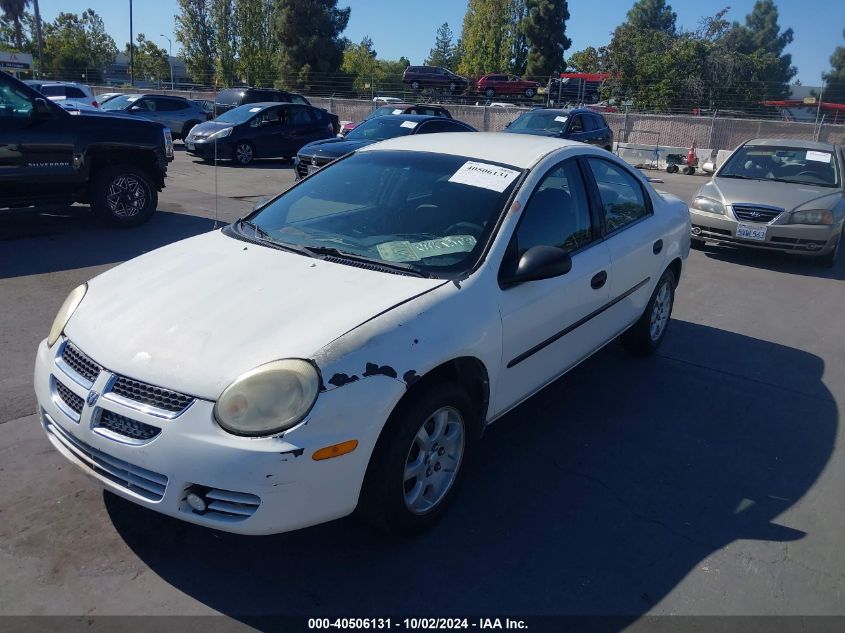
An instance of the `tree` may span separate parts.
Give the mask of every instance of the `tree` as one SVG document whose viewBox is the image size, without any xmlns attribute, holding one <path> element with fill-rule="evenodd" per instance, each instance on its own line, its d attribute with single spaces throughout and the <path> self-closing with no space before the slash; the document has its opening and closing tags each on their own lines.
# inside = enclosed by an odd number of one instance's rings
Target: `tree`
<svg viewBox="0 0 845 633">
<path fill-rule="evenodd" d="M 274 47 L 270 31 L 270 0 L 235 0 L 235 30 L 238 35 L 238 71 L 248 85 L 263 86 L 272 86 L 275 79 L 274 56 Z"/>
<path fill-rule="evenodd" d="M 237 80 L 237 71 L 238 35 L 236 30 L 234 4 L 234 0 L 212 0 L 212 23 L 213 23 L 216 78 L 218 85 L 225 87 L 229 87 L 235 84 Z"/>
<path fill-rule="evenodd" d="M 175 16 L 176 29 L 175 35 L 182 48 L 181 57 L 185 61 L 188 72 L 195 82 L 207 85 L 211 84 L 215 69 L 215 38 L 211 10 L 212 0 L 178 0 L 180 13 Z"/>
<path fill-rule="evenodd" d="M 838 103 L 845 103 L 845 46 L 840 45 L 834 51 L 830 59 L 831 67 L 831 71 L 825 74 L 824 77 L 826 84 L 822 98 L 823 100 Z M 845 30 L 843 30 L 843 38 L 845 38 Z"/>
<path fill-rule="evenodd" d="M 434 47 L 430 50 L 428 58 L 424 62 L 425 65 L 437 66 L 450 69 L 453 69 L 453 34 L 447 22 L 444 22 L 437 30 Z"/>
<path fill-rule="evenodd" d="M 169 77 L 170 65 L 167 51 L 146 38 L 143 33 L 139 33 L 133 46 L 134 67 L 135 77 L 159 82 Z M 128 58 L 130 51 L 130 44 L 126 43 L 124 51 Z"/>
<path fill-rule="evenodd" d="M 591 46 L 579 51 L 577 51 L 569 56 L 567 62 L 567 67 L 575 72 L 590 73 L 602 73 L 607 71 L 607 47 L 600 47 L 597 49 Z"/>
<path fill-rule="evenodd" d="M 350 43 L 344 52 L 341 69 L 352 78 L 351 89 L 357 93 L 370 92 L 374 90 L 377 77 L 380 73 L 379 63 L 376 58 L 378 53 L 374 50 L 371 38 L 365 36 L 359 44 L 355 45 Z"/>
<path fill-rule="evenodd" d="M 526 0 L 469 0 L 463 23 L 462 33 L 460 41 L 460 62 L 457 70 L 464 75 L 480 75 L 492 72 L 514 72 L 513 60 L 514 44 L 521 25 L 513 20 L 518 11 L 514 8 L 516 3 L 522 3 Z"/>
<path fill-rule="evenodd" d="M 337 9 L 337 0 L 274 0 L 273 9 L 274 16 L 273 32 L 281 52 L 278 61 L 281 84 L 296 89 L 307 89 L 321 82 L 327 82 L 337 73 L 341 65 L 345 46 L 341 36 L 348 23 L 351 11 L 348 7 L 343 9 Z"/>
<path fill-rule="evenodd" d="M 13 36 L 12 41 L 16 50 L 22 51 L 24 43 L 23 24 L 23 20 L 29 0 L 0 0 L 0 10 L 7 21 L 11 23 Z"/>
<path fill-rule="evenodd" d="M 526 71 L 527 75 L 543 82 L 550 76 L 565 69 L 564 53 L 571 45 L 571 41 L 566 35 L 566 22 L 570 17 L 567 0 L 526 0 L 527 14 L 522 23 L 529 49 Z"/>
<path fill-rule="evenodd" d="M 88 9 L 81 15 L 61 12 L 52 23 L 44 25 L 45 68 L 51 72 L 54 78 L 71 80 L 83 78 L 92 81 L 100 81 L 104 67 L 114 62 L 118 50 L 113 39 L 106 33 L 103 21 L 93 10 Z"/>
<path fill-rule="evenodd" d="M 677 16 L 670 6 L 666 4 L 665 0 L 638 0 L 627 14 L 627 25 L 638 30 L 647 30 L 660 31 L 673 36 L 676 32 L 676 22 Z"/>
</svg>

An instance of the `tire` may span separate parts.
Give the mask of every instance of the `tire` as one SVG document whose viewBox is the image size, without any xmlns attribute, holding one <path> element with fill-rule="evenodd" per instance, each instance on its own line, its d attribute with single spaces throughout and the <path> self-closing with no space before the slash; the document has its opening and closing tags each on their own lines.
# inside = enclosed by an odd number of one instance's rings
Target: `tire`
<svg viewBox="0 0 845 633">
<path fill-rule="evenodd" d="M 654 353 L 662 342 L 668 330 L 674 299 L 676 280 L 672 271 L 667 269 L 660 278 L 642 316 L 622 336 L 623 345 L 632 353 L 644 356 Z"/>
<path fill-rule="evenodd" d="M 426 387 L 400 404 L 390 417 L 373 452 L 362 489 L 358 512 L 364 520 L 382 530 L 397 536 L 409 536 L 427 530 L 440 519 L 454 498 L 478 439 L 479 424 L 467 393 L 454 383 L 440 382 Z M 435 414 L 444 424 L 439 446 L 437 439 L 432 440 L 432 433 L 437 430 L 434 420 Z M 430 452 L 426 456 L 424 440 L 432 442 Z M 451 476 L 447 463 L 456 466 Z M 414 475 L 414 464 L 419 464 Z"/>
<path fill-rule="evenodd" d="M 450 82 L 448 87 L 450 92 L 450 93 L 454 93 L 457 89 L 457 84 L 454 82 Z"/>
<path fill-rule="evenodd" d="M 158 199 L 158 191 L 153 181 L 146 171 L 134 165 L 125 164 L 106 167 L 94 175 L 90 191 L 90 203 L 93 211 L 99 219 L 116 227 L 125 228 L 137 227 L 149 220 L 157 209 Z"/>
<path fill-rule="evenodd" d="M 533 98 L 533 97 L 535 93 L 534 89 L 530 88 L 527 88 L 524 92 L 524 96 L 529 99 Z"/>
<path fill-rule="evenodd" d="M 411 88 L 414 90 L 419 90 L 421 89 L 421 85 L 419 81 L 412 81 L 411 84 Z"/>
<path fill-rule="evenodd" d="M 251 164 L 255 157 L 254 149 L 251 143 L 245 141 L 241 141 L 232 149 L 232 160 L 242 166 L 247 166 Z"/>
<path fill-rule="evenodd" d="M 484 93 L 486 97 L 491 98 L 495 97 L 495 90 L 492 88 L 487 88 Z"/>
</svg>

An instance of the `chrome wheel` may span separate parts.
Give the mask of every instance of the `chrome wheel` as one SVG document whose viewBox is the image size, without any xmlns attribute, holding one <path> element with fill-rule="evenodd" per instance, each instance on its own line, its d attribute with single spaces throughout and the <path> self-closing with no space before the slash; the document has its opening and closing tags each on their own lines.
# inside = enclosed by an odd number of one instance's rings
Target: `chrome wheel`
<svg viewBox="0 0 845 633">
<path fill-rule="evenodd" d="M 664 281 L 655 298 L 651 316 L 649 333 L 652 341 L 658 341 L 664 332 L 671 312 L 671 299 L 672 292 L 668 281 Z"/>
<path fill-rule="evenodd" d="M 142 181 L 131 175 L 122 175 L 112 179 L 106 197 L 106 202 L 109 209 L 114 216 L 125 218 L 132 217 L 144 211 L 148 203 L 148 193 L 146 187 Z"/>
<path fill-rule="evenodd" d="M 236 159 L 239 163 L 244 165 L 248 164 L 252 161 L 254 157 L 254 153 L 251 145 L 246 143 L 242 143 L 236 147 L 235 152 Z"/>
<path fill-rule="evenodd" d="M 454 407 L 446 406 L 439 409 L 429 416 L 419 429 L 413 440 L 405 461 L 403 480 L 405 506 L 414 514 L 424 514 L 435 508 L 444 498 L 454 483 L 463 458 L 465 443 L 465 424 L 461 413 Z"/>
</svg>

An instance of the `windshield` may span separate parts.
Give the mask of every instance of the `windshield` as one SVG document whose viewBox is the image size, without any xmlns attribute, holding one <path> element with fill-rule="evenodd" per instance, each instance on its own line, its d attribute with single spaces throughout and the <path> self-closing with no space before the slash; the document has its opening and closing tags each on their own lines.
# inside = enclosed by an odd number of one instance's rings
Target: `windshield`
<svg viewBox="0 0 845 633">
<path fill-rule="evenodd" d="M 478 258 L 521 172 L 517 169 L 450 155 L 405 151 L 373 151 L 355 154 L 320 170 L 267 205 L 250 218 L 267 240 L 296 247 L 334 249 L 391 266 L 411 268 L 426 274 L 459 274 L 470 269 Z"/>
<path fill-rule="evenodd" d="M 373 118 L 381 116 L 396 114 L 400 114 L 404 113 L 404 107 L 388 106 L 382 106 L 373 111 L 369 118 Z"/>
<path fill-rule="evenodd" d="M 100 105 L 102 110 L 121 110 L 128 107 L 140 98 L 138 95 L 122 95 L 111 99 Z"/>
<path fill-rule="evenodd" d="M 718 173 L 717 177 L 767 180 L 827 187 L 837 187 L 840 183 L 841 174 L 836 157 L 831 150 L 814 150 L 784 146 L 764 146 L 746 145 L 736 151 Z"/>
<path fill-rule="evenodd" d="M 525 113 L 510 124 L 509 129 L 514 130 L 543 130 L 556 133 L 562 132 L 566 126 L 568 118 L 568 114 L 554 111 L 534 111 Z"/>
<path fill-rule="evenodd" d="M 256 114 L 265 109 L 265 107 L 246 104 L 235 108 L 215 118 L 214 121 L 223 123 L 238 124 L 244 123 L 256 115 Z"/>
<path fill-rule="evenodd" d="M 411 134 L 418 124 L 418 121 L 411 121 L 391 116 L 379 116 L 364 121 L 347 134 L 346 139 L 351 140 L 355 140 L 378 141 Z"/>
</svg>

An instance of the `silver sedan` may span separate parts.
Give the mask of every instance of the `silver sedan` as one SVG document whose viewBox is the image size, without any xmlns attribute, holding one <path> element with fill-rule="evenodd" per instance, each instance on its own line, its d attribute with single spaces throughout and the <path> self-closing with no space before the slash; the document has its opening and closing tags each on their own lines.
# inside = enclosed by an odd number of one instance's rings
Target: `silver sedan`
<svg viewBox="0 0 845 633">
<path fill-rule="evenodd" d="M 841 146 L 816 142 L 780 139 L 756 139 L 739 146 L 709 182 L 701 187 L 690 207 L 693 245 L 701 246 L 706 241 L 814 256 L 824 265 L 833 266 L 841 243 L 845 218 L 845 187 L 843 183 L 843 167 L 845 159 Z"/>
</svg>

